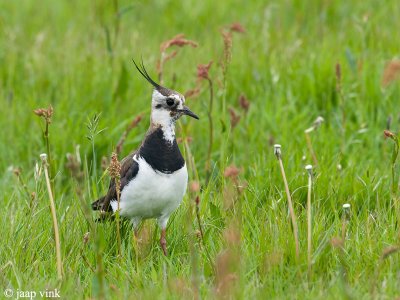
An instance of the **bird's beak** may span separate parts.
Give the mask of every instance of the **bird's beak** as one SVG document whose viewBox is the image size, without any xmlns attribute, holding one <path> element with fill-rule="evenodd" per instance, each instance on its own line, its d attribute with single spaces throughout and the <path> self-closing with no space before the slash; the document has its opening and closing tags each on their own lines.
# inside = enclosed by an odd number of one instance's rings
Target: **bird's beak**
<svg viewBox="0 0 400 300">
<path fill-rule="evenodd" d="M 180 110 L 181 113 L 185 115 L 187 115 L 194 118 L 198 120 L 199 118 L 196 114 L 191 111 L 187 106 L 183 106 L 183 109 Z"/>
</svg>

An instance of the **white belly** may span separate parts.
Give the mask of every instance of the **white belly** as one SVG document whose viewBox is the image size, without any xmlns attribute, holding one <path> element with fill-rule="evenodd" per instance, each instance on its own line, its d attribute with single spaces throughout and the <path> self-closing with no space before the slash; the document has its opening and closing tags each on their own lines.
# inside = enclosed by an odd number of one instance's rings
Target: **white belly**
<svg viewBox="0 0 400 300">
<path fill-rule="evenodd" d="M 186 191 L 188 178 L 186 164 L 179 170 L 171 174 L 165 174 L 160 172 L 156 172 L 144 159 L 139 157 L 137 161 L 139 165 L 139 171 L 135 178 L 125 186 L 121 194 L 120 205 L 120 215 L 132 219 L 160 218 L 164 219 L 168 219 L 170 215 L 180 204 Z M 113 211 L 116 211 L 118 205 L 116 201 L 111 201 Z"/>
</svg>

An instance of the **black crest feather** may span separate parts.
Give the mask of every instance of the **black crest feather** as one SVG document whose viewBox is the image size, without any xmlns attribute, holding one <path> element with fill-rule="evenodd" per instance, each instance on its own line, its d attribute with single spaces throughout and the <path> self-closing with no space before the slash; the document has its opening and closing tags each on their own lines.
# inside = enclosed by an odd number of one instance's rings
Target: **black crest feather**
<svg viewBox="0 0 400 300">
<path fill-rule="evenodd" d="M 158 89 L 163 88 L 151 78 L 147 72 L 147 71 L 144 66 L 143 59 L 141 59 L 141 64 L 139 67 L 136 63 L 132 58 L 132 60 L 135 66 L 140 73 L 148 82 L 154 86 L 154 88 Z"/>
<path fill-rule="evenodd" d="M 142 76 L 159 92 L 163 95 L 167 97 L 172 94 L 174 93 L 174 91 L 164 87 L 155 82 L 150 76 L 144 66 L 143 59 L 141 59 L 141 63 L 138 67 L 138 65 L 132 58 L 132 60 L 135 66 Z"/>
</svg>

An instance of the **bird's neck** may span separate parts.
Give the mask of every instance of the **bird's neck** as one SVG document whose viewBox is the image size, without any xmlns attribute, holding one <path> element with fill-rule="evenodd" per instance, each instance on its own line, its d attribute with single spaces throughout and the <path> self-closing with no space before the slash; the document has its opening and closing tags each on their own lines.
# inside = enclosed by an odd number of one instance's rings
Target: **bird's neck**
<svg viewBox="0 0 400 300">
<path fill-rule="evenodd" d="M 169 112 L 163 111 L 159 112 L 154 110 L 151 114 L 151 124 L 150 128 L 153 129 L 157 128 L 161 128 L 161 129 L 163 133 L 164 139 L 170 143 L 173 143 L 175 140 L 175 122 L 170 116 Z"/>
<path fill-rule="evenodd" d="M 160 171 L 164 173 L 172 173 L 182 168 L 185 164 L 184 159 L 174 138 L 172 143 L 168 142 L 165 137 L 165 133 L 160 126 L 151 130 L 146 137 L 143 142 L 139 150 L 139 155 L 144 158 L 147 163 L 155 170 Z"/>
<path fill-rule="evenodd" d="M 175 140 L 175 125 L 176 124 L 172 123 L 166 126 L 161 126 L 161 130 L 163 131 L 163 135 L 165 140 L 172 144 Z"/>
</svg>

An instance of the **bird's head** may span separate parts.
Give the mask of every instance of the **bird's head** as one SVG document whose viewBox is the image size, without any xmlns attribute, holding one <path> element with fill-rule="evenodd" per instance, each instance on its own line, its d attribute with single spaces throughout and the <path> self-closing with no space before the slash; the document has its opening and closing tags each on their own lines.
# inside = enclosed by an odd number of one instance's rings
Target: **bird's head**
<svg viewBox="0 0 400 300">
<path fill-rule="evenodd" d="M 141 74 L 154 88 L 152 96 L 152 105 L 151 120 L 154 125 L 158 125 L 165 126 L 173 125 L 182 115 L 187 115 L 196 119 L 200 118 L 188 108 L 185 104 L 185 97 L 181 94 L 173 90 L 164 87 L 156 83 L 148 74 L 142 62 L 140 67 L 133 61 L 137 69 Z"/>
</svg>

